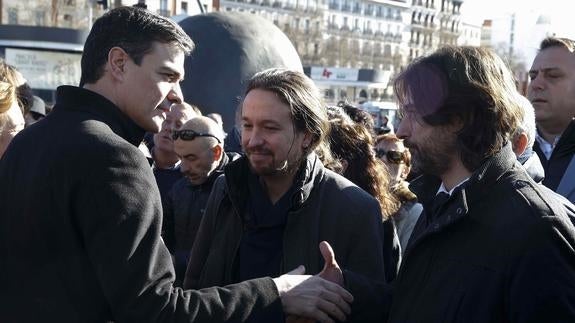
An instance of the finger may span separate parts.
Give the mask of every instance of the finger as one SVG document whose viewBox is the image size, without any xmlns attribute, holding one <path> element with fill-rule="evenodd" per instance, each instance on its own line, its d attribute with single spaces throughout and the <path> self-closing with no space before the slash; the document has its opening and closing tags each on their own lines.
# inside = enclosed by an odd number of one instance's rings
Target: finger
<svg viewBox="0 0 575 323">
<path fill-rule="evenodd" d="M 352 294 L 348 292 L 345 288 L 342 287 L 337 284 L 330 282 L 326 280 L 323 280 L 322 285 L 325 289 L 331 292 L 341 298 L 342 298 L 345 304 L 353 302 L 354 299 Z"/>
<path fill-rule="evenodd" d="M 326 266 L 334 266 L 338 268 L 340 268 L 339 267 L 335 259 L 335 255 L 333 250 L 330 244 L 326 241 L 321 241 L 319 245 L 320 251 L 323 257 Z"/>
<path fill-rule="evenodd" d="M 345 321 L 346 317 L 346 315 L 338 305 L 326 300 L 322 299 L 319 299 L 317 305 L 320 311 L 331 317 L 335 318 L 339 321 Z"/>
<path fill-rule="evenodd" d="M 317 321 L 323 323 L 335 323 L 335 322 L 330 316 L 323 312 L 319 310 L 317 310 L 309 314 L 309 316 L 315 321 Z"/>
<path fill-rule="evenodd" d="M 298 267 L 286 273 L 288 275 L 301 275 L 305 274 L 305 266 L 301 265 L 298 266 Z"/>
</svg>

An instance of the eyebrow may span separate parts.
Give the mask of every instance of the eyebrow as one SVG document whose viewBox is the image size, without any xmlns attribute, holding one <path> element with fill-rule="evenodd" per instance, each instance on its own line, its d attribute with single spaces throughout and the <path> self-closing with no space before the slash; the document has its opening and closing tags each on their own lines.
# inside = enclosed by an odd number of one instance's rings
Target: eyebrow
<svg viewBox="0 0 575 323">
<path fill-rule="evenodd" d="M 545 67 L 547 68 L 535 69 L 531 69 L 530 68 L 529 73 L 542 72 L 559 71 L 561 71 L 562 70 L 558 67 Z"/>
<path fill-rule="evenodd" d="M 180 72 L 168 66 L 162 66 L 159 68 L 160 72 L 166 72 L 177 75 L 181 82 L 184 78 L 184 73 L 180 73 Z"/>
</svg>

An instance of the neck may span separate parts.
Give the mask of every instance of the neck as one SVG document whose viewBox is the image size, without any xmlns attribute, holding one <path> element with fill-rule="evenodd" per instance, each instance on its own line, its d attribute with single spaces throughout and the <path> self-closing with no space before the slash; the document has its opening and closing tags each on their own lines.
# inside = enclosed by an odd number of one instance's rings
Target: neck
<svg viewBox="0 0 575 323">
<path fill-rule="evenodd" d="M 153 158 L 156 168 L 162 169 L 166 169 L 171 168 L 175 166 L 179 159 L 175 153 L 166 152 L 162 150 L 154 149 L 152 150 L 152 154 Z"/>
<path fill-rule="evenodd" d="M 441 175 L 440 177 L 445 187 L 449 191 L 453 189 L 453 188 L 467 178 L 471 176 L 472 172 L 469 171 L 458 158 L 452 161 L 452 164 L 448 171 Z"/>
<path fill-rule="evenodd" d="M 120 109 L 119 103 L 116 99 L 114 89 L 114 84 L 110 81 L 102 78 L 95 83 L 91 83 L 85 84 L 84 83 L 83 88 L 91 91 L 103 96 L 113 103 Z"/>
<path fill-rule="evenodd" d="M 261 176 L 260 179 L 262 183 L 270 201 L 274 204 L 288 191 L 293 184 L 294 179 L 297 171 L 286 173 L 280 175 L 272 176 Z"/>
</svg>

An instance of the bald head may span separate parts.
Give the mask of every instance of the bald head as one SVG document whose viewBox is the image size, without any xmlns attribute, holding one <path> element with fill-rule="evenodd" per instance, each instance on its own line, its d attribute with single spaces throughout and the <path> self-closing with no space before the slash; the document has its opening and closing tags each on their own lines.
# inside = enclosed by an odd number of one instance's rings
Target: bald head
<svg viewBox="0 0 575 323">
<path fill-rule="evenodd" d="M 195 106 L 193 106 L 185 102 L 181 102 L 183 103 L 178 103 L 172 104 L 170 108 L 170 112 L 181 113 L 186 121 L 191 119 L 195 117 L 202 116 L 202 114 L 200 110 Z"/>
<path fill-rule="evenodd" d="M 182 132 L 178 138 L 174 142 L 174 148 L 176 153 L 181 160 L 180 169 L 193 185 L 198 185 L 204 183 L 210 175 L 218 166 L 224 153 L 223 146 L 224 133 L 221 127 L 213 120 L 207 117 L 200 116 L 187 121 L 180 129 Z M 192 131 L 195 133 L 185 134 L 185 130 Z"/>
<path fill-rule="evenodd" d="M 208 117 L 203 116 L 199 116 L 191 119 L 184 124 L 180 129 L 183 130 L 191 130 L 197 133 L 206 134 L 210 134 L 217 138 L 218 140 L 212 137 L 198 137 L 194 140 L 203 139 L 211 143 L 211 145 L 216 143 L 223 144 L 224 139 L 225 135 L 223 129 L 217 122 L 212 119 Z"/>
</svg>

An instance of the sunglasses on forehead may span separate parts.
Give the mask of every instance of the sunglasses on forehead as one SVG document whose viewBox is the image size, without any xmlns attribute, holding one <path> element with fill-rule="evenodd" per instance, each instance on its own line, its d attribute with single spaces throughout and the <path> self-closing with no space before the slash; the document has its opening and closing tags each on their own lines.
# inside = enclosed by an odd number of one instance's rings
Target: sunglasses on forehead
<svg viewBox="0 0 575 323">
<path fill-rule="evenodd" d="M 187 129 L 183 130 L 174 130 L 172 133 L 172 138 L 173 140 L 177 140 L 179 138 L 185 141 L 189 141 L 193 140 L 197 137 L 211 137 L 216 139 L 218 143 L 221 143 L 220 139 L 215 136 L 215 135 L 207 133 L 199 133 L 195 131 Z"/>
<path fill-rule="evenodd" d="M 377 158 L 382 158 L 385 156 L 389 162 L 396 164 L 400 164 L 400 163 L 404 162 L 404 153 L 399 151 L 392 150 L 388 151 L 381 149 L 377 149 L 375 150 Z"/>
</svg>

